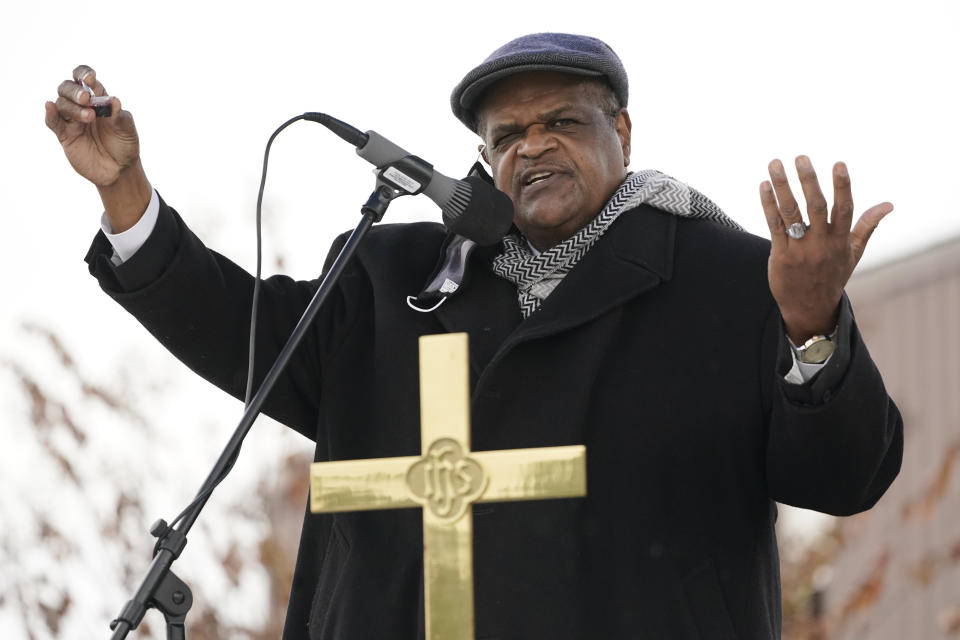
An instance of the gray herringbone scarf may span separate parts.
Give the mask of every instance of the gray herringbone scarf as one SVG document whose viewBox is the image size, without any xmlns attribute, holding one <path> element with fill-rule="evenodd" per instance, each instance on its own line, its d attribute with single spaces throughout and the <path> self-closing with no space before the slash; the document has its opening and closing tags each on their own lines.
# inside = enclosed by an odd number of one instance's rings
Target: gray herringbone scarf
<svg viewBox="0 0 960 640">
<path fill-rule="evenodd" d="M 658 171 L 648 170 L 630 174 L 599 213 L 590 223 L 564 242 L 536 255 L 522 237 L 512 234 L 504 237 L 504 250 L 493 262 L 493 270 L 500 276 L 517 284 L 520 308 L 524 318 L 529 317 L 582 257 L 605 232 L 621 213 L 643 204 L 680 216 L 709 220 L 730 228 L 742 230 L 740 226 L 726 215 L 719 207 L 700 192 Z"/>
</svg>

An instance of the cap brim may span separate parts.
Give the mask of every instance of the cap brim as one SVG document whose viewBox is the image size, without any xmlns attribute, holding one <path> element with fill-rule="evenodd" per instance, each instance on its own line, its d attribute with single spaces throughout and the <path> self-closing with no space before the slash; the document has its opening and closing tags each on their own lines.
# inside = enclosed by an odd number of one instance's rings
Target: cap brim
<svg viewBox="0 0 960 640">
<path fill-rule="evenodd" d="M 520 73 L 534 71 L 553 71 L 566 74 L 596 77 L 601 77 L 605 75 L 603 72 L 589 69 L 585 69 L 562 65 L 540 64 L 530 64 L 526 65 L 513 66 L 486 74 L 476 80 L 463 89 L 459 98 L 459 103 L 464 115 L 470 114 L 468 119 L 475 121 L 473 114 L 481 99 L 484 92 L 493 84 L 506 77 Z"/>
</svg>

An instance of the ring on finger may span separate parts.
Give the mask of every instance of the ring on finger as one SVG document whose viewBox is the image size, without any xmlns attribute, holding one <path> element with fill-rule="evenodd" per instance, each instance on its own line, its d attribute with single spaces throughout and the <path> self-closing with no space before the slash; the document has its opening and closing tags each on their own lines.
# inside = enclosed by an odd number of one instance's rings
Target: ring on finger
<svg viewBox="0 0 960 640">
<path fill-rule="evenodd" d="M 786 227 L 786 235 L 792 239 L 798 240 L 803 238 L 809 226 L 801 221 L 792 224 Z"/>
</svg>

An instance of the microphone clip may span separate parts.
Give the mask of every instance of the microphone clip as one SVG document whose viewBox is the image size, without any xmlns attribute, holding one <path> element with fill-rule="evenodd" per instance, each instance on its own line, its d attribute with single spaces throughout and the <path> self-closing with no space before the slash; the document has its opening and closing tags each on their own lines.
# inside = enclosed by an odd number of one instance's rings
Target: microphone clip
<svg viewBox="0 0 960 640">
<path fill-rule="evenodd" d="M 371 218 L 373 223 L 377 223 L 381 221 L 389 205 L 394 199 L 408 194 L 404 191 L 398 189 L 392 186 L 390 182 L 384 180 L 378 173 L 375 188 L 366 201 L 361 207 L 361 213 L 365 216 Z"/>
<path fill-rule="evenodd" d="M 375 174 L 381 181 L 406 195 L 415 195 L 421 193 L 432 178 L 434 173 L 433 166 L 417 156 L 409 155 L 376 169 Z"/>
</svg>

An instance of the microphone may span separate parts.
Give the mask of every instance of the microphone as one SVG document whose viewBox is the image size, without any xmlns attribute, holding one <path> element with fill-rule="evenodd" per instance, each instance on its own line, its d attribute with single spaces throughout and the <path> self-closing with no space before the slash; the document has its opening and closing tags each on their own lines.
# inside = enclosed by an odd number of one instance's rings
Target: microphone
<svg viewBox="0 0 960 640">
<path fill-rule="evenodd" d="M 309 112 L 304 114 L 304 118 L 322 124 L 346 141 L 355 146 L 358 155 L 377 167 L 379 177 L 395 188 L 408 194 L 424 193 L 441 208 L 444 225 L 452 232 L 463 236 L 481 245 L 492 245 L 500 241 L 511 227 L 514 212 L 513 204 L 509 197 L 479 177 L 472 176 L 459 180 L 448 177 L 433 169 L 432 165 L 406 151 L 374 131 L 362 132 L 348 124 L 323 113 Z"/>
</svg>

